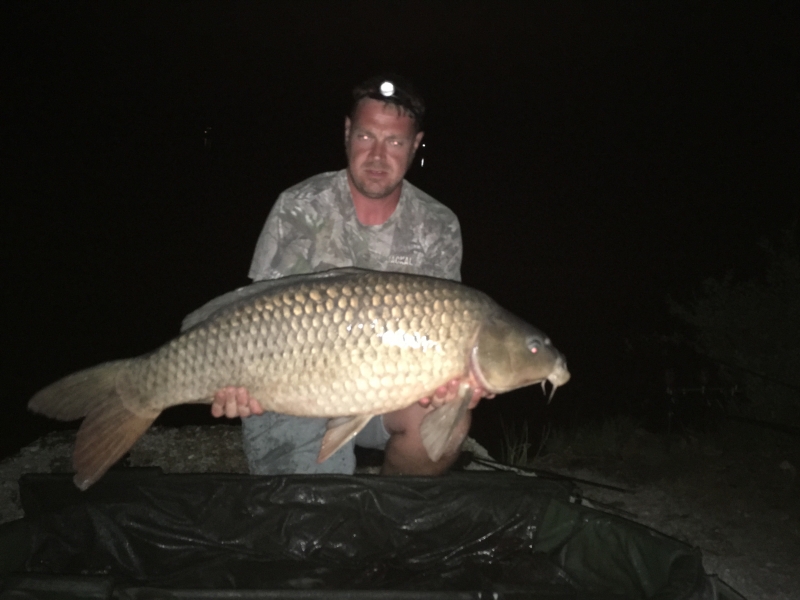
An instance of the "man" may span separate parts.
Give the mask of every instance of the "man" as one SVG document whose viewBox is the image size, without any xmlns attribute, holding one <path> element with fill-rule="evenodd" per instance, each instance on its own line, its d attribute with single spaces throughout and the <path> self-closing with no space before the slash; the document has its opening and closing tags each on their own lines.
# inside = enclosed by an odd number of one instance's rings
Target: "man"
<svg viewBox="0 0 800 600">
<path fill-rule="evenodd" d="M 460 281 L 462 246 L 458 219 L 449 209 L 403 179 L 423 138 L 424 103 L 408 82 L 398 77 L 374 77 L 354 88 L 352 109 L 345 119 L 346 170 L 319 174 L 283 192 L 272 209 L 258 240 L 249 275 L 255 281 L 349 266 L 378 270 L 416 273 Z M 251 472 L 261 474 L 296 473 L 353 473 L 355 466 L 354 445 L 386 449 L 382 474 L 441 474 L 453 463 L 470 425 L 469 415 L 459 424 L 450 446 L 439 461 L 431 462 L 423 446 L 418 426 L 429 411 L 456 396 L 457 380 L 409 408 L 373 418 L 359 434 L 324 463 L 315 462 L 327 420 L 267 413 L 241 388 L 227 388 L 217 393 L 212 409 L 213 416 L 243 417 L 243 443 Z M 469 408 L 477 404 L 484 392 L 478 389 Z"/>
</svg>

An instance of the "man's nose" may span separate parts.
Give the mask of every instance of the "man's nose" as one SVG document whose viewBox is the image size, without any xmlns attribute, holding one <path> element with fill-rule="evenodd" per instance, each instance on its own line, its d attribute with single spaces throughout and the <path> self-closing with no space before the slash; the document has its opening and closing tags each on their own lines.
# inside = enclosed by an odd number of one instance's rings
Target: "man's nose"
<svg viewBox="0 0 800 600">
<path fill-rule="evenodd" d="M 373 143 L 370 149 L 370 158 L 382 160 L 385 157 L 386 151 L 385 143 L 376 139 Z"/>
</svg>

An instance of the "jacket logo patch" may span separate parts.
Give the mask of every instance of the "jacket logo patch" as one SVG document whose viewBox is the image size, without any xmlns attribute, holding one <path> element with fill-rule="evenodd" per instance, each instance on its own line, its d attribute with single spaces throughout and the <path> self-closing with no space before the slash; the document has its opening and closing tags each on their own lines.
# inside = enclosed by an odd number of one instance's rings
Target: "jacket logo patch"
<svg viewBox="0 0 800 600">
<path fill-rule="evenodd" d="M 391 255 L 389 258 L 389 262 L 393 264 L 406 265 L 413 265 L 414 263 L 413 259 L 409 256 L 395 255 Z"/>
</svg>

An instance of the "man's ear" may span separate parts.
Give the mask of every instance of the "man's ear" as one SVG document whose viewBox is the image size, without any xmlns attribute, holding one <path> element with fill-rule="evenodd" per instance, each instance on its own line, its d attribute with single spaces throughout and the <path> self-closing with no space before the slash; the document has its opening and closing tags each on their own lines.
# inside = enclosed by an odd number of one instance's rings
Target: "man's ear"
<svg viewBox="0 0 800 600">
<path fill-rule="evenodd" d="M 351 126 L 351 122 L 348 115 L 345 118 L 345 144 L 347 145 L 349 138 Z"/>
<path fill-rule="evenodd" d="M 424 136 L 424 133 L 425 132 L 421 131 L 416 134 L 414 142 L 414 152 L 415 154 Z"/>
</svg>

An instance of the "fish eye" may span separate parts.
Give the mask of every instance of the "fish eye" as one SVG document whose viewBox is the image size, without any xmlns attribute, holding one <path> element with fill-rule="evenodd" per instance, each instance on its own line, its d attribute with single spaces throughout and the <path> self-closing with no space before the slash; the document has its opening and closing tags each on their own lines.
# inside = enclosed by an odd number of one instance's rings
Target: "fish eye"
<svg viewBox="0 0 800 600">
<path fill-rule="evenodd" d="M 541 348 L 541 341 L 536 338 L 529 338 L 527 344 L 528 347 L 531 353 L 535 354 L 538 353 Z"/>
</svg>

